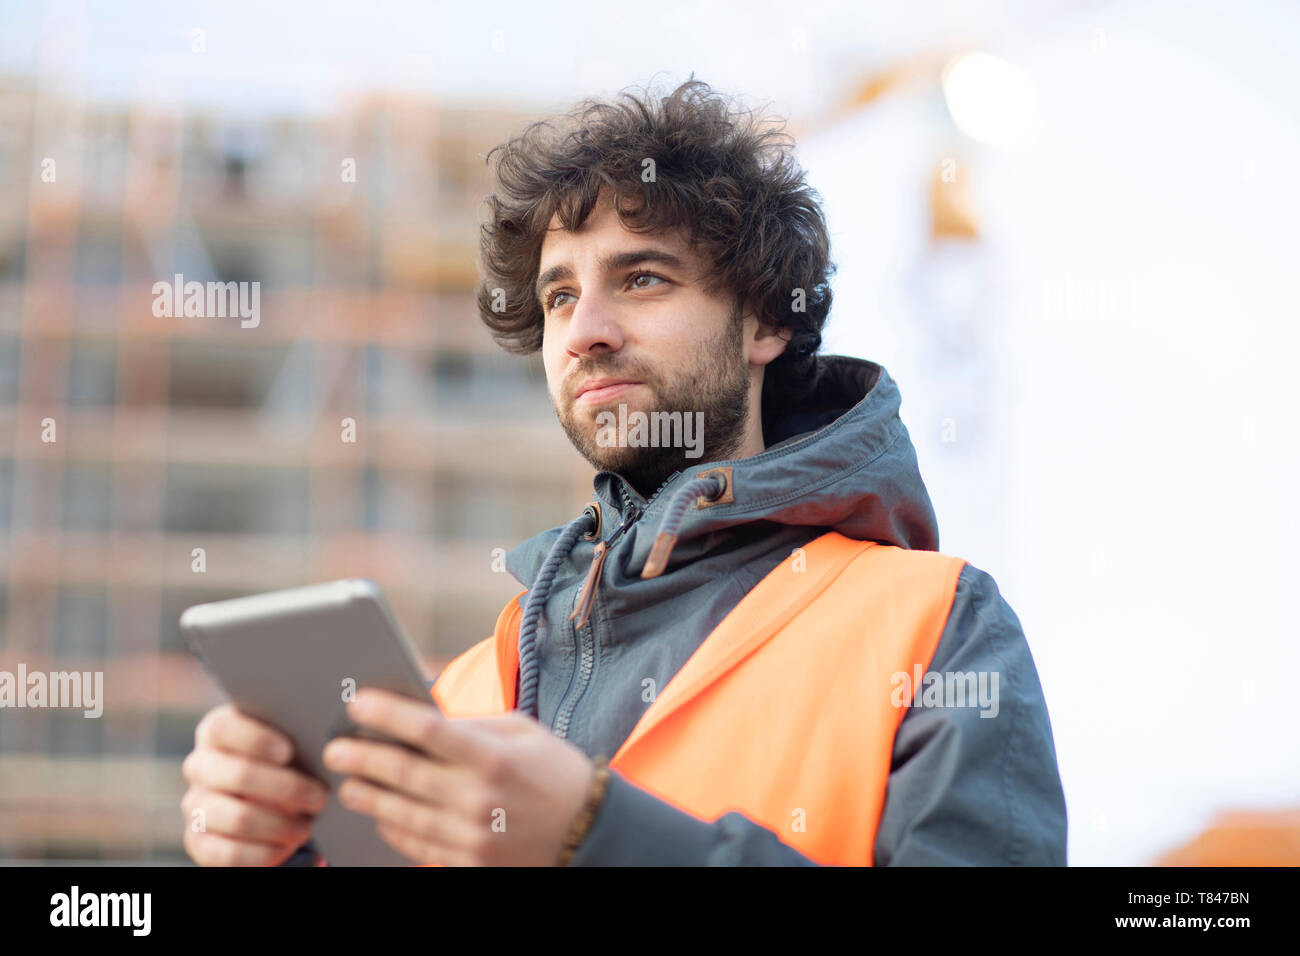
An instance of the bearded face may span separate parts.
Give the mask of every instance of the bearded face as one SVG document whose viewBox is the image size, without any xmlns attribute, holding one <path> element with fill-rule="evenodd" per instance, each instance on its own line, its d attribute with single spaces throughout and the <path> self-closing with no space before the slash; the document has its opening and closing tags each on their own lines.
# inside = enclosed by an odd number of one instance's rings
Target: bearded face
<svg viewBox="0 0 1300 956">
<path fill-rule="evenodd" d="M 683 354 L 676 364 L 654 367 L 647 361 L 613 354 L 588 356 L 576 361 L 558 401 L 552 395 L 552 403 L 559 421 L 573 445 L 594 468 L 619 473 L 643 496 L 648 496 L 672 473 L 702 462 L 734 458 L 742 445 L 748 421 L 749 371 L 742 350 L 743 328 L 738 316 L 733 316 L 717 334 Z M 618 442 L 616 431 L 600 424 L 617 418 L 620 405 L 626 405 L 626 413 L 680 412 L 680 421 L 700 421 L 703 432 L 688 447 L 685 441 L 675 447 L 664 447 L 665 433 L 659 447 Z M 580 397 L 577 390 L 592 379 L 626 380 L 632 384 L 590 390 Z"/>
</svg>

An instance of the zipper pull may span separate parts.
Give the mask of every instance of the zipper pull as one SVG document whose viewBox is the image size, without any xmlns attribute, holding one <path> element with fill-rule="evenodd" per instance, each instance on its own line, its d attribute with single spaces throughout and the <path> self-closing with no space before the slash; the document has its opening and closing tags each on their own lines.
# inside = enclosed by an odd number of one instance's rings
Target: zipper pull
<svg viewBox="0 0 1300 956">
<path fill-rule="evenodd" d="M 601 569 L 608 551 L 608 547 L 605 541 L 601 541 L 595 546 L 592 562 L 585 578 L 573 611 L 568 618 L 571 622 L 580 615 L 580 619 L 574 629 L 579 629 L 586 624 L 598 588 Z"/>
</svg>

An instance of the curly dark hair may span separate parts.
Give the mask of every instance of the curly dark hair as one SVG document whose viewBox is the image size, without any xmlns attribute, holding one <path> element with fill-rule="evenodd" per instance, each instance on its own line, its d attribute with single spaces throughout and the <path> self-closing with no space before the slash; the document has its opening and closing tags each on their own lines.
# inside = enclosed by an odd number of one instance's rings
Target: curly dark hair
<svg viewBox="0 0 1300 956">
<path fill-rule="evenodd" d="M 818 195 L 793 157 L 794 140 L 779 125 L 757 118 L 752 110 L 738 109 L 694 75 L 660 100 L 647 89 L 641 99 L 624 89 L 613 103 L 589 99 L 579 102 L 558 124 L 541 119 L 486 154 L 499 191 L 484 198 L 490 212 L 479 234 L 483 279 L 475 295 L 480 316 L 501 348 L 521 355 L 535 352 L 542 347 L 544 314 L 535 292 L 543 239 L 554 214 L 568 231 L 579 229 L 597 204 L 601 188 L 611 188 L 620 222 L 634 233 L 680 230 L 707 264 L 704 286 L 711 296 L 726 292 L 735 297 L 735 319 L 748 307 L 764 325 L 793 332 L 784 353 L 768 365 L 764 379 L 763 414 L 787 406 L 812 388 L 822 331 L 831 305 L 829 235 Z"/>
</svg>

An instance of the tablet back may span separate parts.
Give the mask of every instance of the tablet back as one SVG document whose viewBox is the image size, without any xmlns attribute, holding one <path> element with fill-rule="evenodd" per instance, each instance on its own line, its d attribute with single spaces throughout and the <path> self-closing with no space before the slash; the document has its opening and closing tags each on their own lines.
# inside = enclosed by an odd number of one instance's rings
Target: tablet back
<svg viewBox="0 0 1300 956">
<path fill-rule="evenodd" d="M 295 744 L 293 767 L 329 784 L 332 798 L 313 823 L 313 839 L 330 865 L 411 865 L 415 862 L 395 851 L 376 832 L 374 819 L 344 808 L 338 801 L 337 788 L 345 776 L 325 769 L 320 757 L 325 744 L 336 735 L 377 736 L 356 726 L 346 715 L 345 704 L 361 686 L 378 687 L 434 704 L 417 655 L 401 632 L 375 583 L 362 579 L 351 579 L 199 605 L 187 609 L 180 618 L 181 632 L 206 669 L 239 710 L 284 732 Z"/>
</svg>

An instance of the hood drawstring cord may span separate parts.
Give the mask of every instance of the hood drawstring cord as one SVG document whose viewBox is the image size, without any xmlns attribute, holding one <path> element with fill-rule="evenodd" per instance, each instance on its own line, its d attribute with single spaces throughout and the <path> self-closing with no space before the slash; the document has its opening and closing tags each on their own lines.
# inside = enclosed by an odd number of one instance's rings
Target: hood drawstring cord
<svg viewBox="0 0 1300 956">
<path fill-rule="evenodd" d="M 653 545 L 641 574 L 642 579 L 658 577 L 665 569 L 670 555 L 676 543 L 678 531 L 688 509 L 698 503 L 696 499 L 703 497 L 707 502 L 719 498 L 726 490 L 726 481 L 721 475 L 716 474 L 705 477 L 697 477 L 688 482 L 673 495 L 666 509 Z"/>
<path fill-rule="evenodd" d="M 556 572 L 574 547 L 579 537 L 589 534 L 598 526 L 590 510 L 584 510 L 583 514 L 566 525 L 551 548 L 527 597 L 520 627 L 518 647 L 519 659 L 519 693 L 515 710 L 537 718 L 537 697 L 539 664 L 536 647 L 536 633 L 539 620 L 547 601 Z"/>
<path fill-rule="evenodd" d="M 566 525 L 550 550 L 527 597 L 519 632 L 518 650 L 519 662 L 519 691 L 515 709 L 534 717 L 538 716 L 537 694 L 539 678 L 539 665 L 536 644 L 536 632 L 558 569 L 574 548 L 579 537 L 588 537 L 599 528 L 599 522 L 589 505 L 580 516 Z M 677 491 L 670 500 L 660 524 L 651 552 L 641 573 L 643 579 L 656 577 L 662 574 L 677 539 L 677 533 L 688 509 L 698 504 L 700 499 L 710 502 L 724 495 L 728 483 L 723 474 L 715 473 L 707 476 L 694 478 Z M 597 582 L 591 582 L 593 591 Z"/>
</svg>

